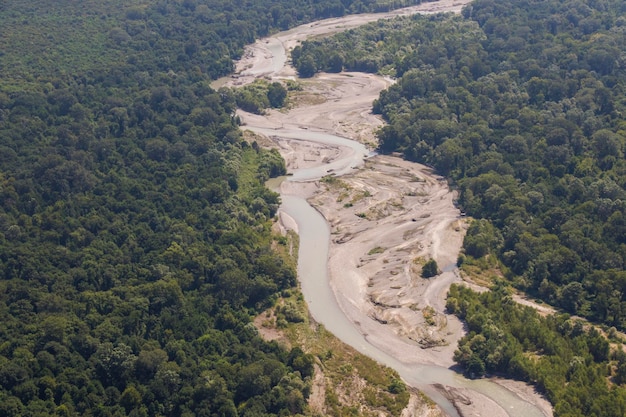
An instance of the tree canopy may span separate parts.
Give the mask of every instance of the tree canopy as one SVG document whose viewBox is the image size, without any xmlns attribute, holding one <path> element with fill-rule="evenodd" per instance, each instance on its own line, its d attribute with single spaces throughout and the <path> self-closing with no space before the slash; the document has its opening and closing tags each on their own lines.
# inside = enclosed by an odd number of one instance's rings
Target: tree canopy
<svg viewBox="0 0 626 417">
<path fill-rule="evenodd" d="M 609 341 L 598 330 L 564 314 L 543 317 L 532 308 L 515 303 L 503 283 L 497 283 L 492 291 L 477 293 L 465 287 L 453 285 L 448 296 L 447 309 L 467 322 L 468 334 L 460 340 L 454 357 L 470 377 L 481 377 L 486 374 L 505 374 L 533 384 L 553 403 L 555 416 L 622 416 L 626 411 L 626 390 L 623 386 L 626 355 L 620 346 L 611 349 Z"/>
<path fill-rule="evenodd" d="M 294 62 L 298 68 L 309 60 L 316 63 L 314 71 L 355 70 L 377 72 L 395 77 L 397 81 L 374 102 L 374 110 L 388 122 L 379 132 L 379 147 L 382 152 L 399 152 L 408 159 L 431 165 L 460 191 L 459 205 L 474 219 L 464 242 L 465 256 L 472 258 L 496 257 L 509 283 L 567 312 L 590 319 L 606 328 L 626 329 L 626 245 L 624 223 L 626 212 L 626 126 L 623 121 L 626 99 L 626 63 L 622 45 L 626 44 L 626 4 L 617 0 L 585 2 L 574 0 L 556 1 L 476 0 L 464 8 L 460 16 L 416 16 L 378 22 L 328 38 L 305 42 L 295 50 Z M 543 319 L 498 294 L 473 295 L 463 289 L 453 289 L 448 307 L 467 321 L 471 332 L 461 343 L 456 358 L 473 376 L 499 371 L 537 384 L 555 405 L 556 416 L 624 415 L 624 362 L 621 346 L 609 354 L 607 338 L 572 322 L 565 315 Z"/>
<path fill-rule="evenodd" d="M 250 318 L 274 303 L 281 292 L 297 284 L 293 260 L 275 249 L 286 242 L 270 231 L 280 198 L 262 185 L 269 178 L 286 173 L 280 154 L 243 141 L 235 113 L 236 106 L 281 107 L 287 94 L 278 82 L 247 91 L 213 90 L 209 82 L 234 70 L 232 60 L 242 55 L 243 47 L 257 38 L 310 20 L 391 7 L 376 1 L 299 0 L 295 1 L 102 0 L 70 1 L 18 0 L 0 4 L 0 311 L 0 416 L 269 416 L 308 413 L 306 399 L 310 391 L 313 356 L 261 340 Z M 396 8 L 414 2 L 393 2 Z"/>
</svg>

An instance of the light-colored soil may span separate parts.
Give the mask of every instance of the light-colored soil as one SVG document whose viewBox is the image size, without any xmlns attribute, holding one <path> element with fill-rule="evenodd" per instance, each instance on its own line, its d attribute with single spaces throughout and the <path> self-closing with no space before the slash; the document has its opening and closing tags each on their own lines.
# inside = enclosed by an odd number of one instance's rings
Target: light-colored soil
<svg viewBox="0 0 626 417">
<path fill-rule="evenodd" d="M 531 307 L 537 311 L 537 312 L 543 316 L 545 316 L 557 313 L 557 310 L 553 307 L 547 304 L 541 304 L 537 302 L 530 299 L 522 294 L 513 294 L 513 300 L 520 304 Z"/>
<path fill-rule="evenodd" d="M 375 131 L 382 125 L 381 119 L 371 113 L 372 103 L 383 89 L 391 85 L 391 81 L 385 78 L 371 74 L 361 73 L 348 73 L 330 74 L 322 73 L 311 79 L 303 79 L 299 80 L 304 92 L 297 92 L 298 95 L 315 96 L 316 100 L 308 100 L 305 105 L 294 107 L 287 111 L 269 110 L 267 115 L 257 115 L 245 113 L 242 117 L 244 125 L 277 129 L 306 129 L 310 128 L 327 131 L 365 143 L 376 145 Z M 311 159 L 308 164 L 303 161 L 296 162 L 291 168 L 296 169 L 319 165 L 320 160 L 316 154 L 299 157 Z M 287 153 L 287 163 L 293 162 L 291 153 Z M 294 153 L 303 155 L 299 147 Z"/>
<path fill-rule="evenodd" d="M 308 403 L 312 411 L 316 413 L 323 413 L 325 405 L 325 399 L 326 383 L 323 371 L 319 365 L 315 363 L 315 370 L 312 383 L 311 392 L 308 399 Z"/>
<path fill-rule="evenodd" d="M 454 205 L 455 194 L 449 189 L 446 181 L 424 166 L 408 162 L 396 157 L 379 155 L 366 160 L 363 166 L 351 173 L 332 180 L 306 183 L 284 182 L 280 192 L 305 196 L 326 218 L 331 228 L 331 240 L 329 266 L 331 284 L 340 306 L 350 320 L 358 326 L 369 342 L 407 363 L 426 363 L 448 367 L 453 365 L 453 353 L 465 330 L 456 317 L 445 314 L 445 297 L 451 282 L 463 282 L 454 267 L 467 225 Z M 245 126 L 277 129 L 315 129 L 354 139 L 366 144 L 376 144 L 375 131 L 383 122 L 371 113 L 371 103 L 391 81 L 375 75 L 359 73 L 321 74 L 310 80 L 301 80 L 304 90 L 299 101 L 302 105 L 283 111 L 270 110 L 264 117 L 240 112 Z M 316 166 L 334 159 L 350 151 L 297 140 L 281 140 L 276 143 L 290 170 Z M 507 415 L 505 411 L 484 395 L 465 389 L 454 389 L 455 402 L 461 415 Z M 284 33 L 278 38 L 288 48 L 309 36 L 341 30 L 343 24 L 353 26 L 375 19 L 361 15 L 309 25 L 308 29 Z M 541 408 L 546 416 L 553 415 L 550 404 L 525 384 L 508 381 L 502 385 Z M 238 66 L 244 73 L 270 59 L 271 55 L 262 45 L 268 41 L 259 41 Z M 421 266 L 430 258 L 435 259 L 444 273 L 429 279 L 420 278 Z M 458 10 L 465 1 L 444 1 L 420 5 L 434 10 Z M 228 81 L 231 86 L 254 79 L 258 73 Z M 286 67 L 272 78 L 294 77 L 293 69 Z M 408 415 L 430 415 L 428 410 L 405 410 Z M 281 216 L 285 227 L 295 227 L 286 216 Z"/>
<path fill-rule="evenodd" d="M 377 156 L 368 160 L 363 168 L 332 183 L 323 183 L 320 191 L 309 200 L 327 219 L 331 227 L 331 242 L 329 264 L 331 284 L 341 307 L 353 322 L 358 322 L 362 333 L 366 334 L 369 342 L 408 362 L 429 363 L 445 366 L 453 365 L 452 356 L 458 337 L 462 332 L 462 326 L 455 317 L 444 314 L 444 298 L 450 283 L 459 279 L 452 270 L 430 279 L 421 278 L 421 267 L 427 259 L 434 258 L 441 267 L 454 264 L 462 243 L 465 226 L 452 202 L 454 197 L 445 182 L 432 175 L 428 168 L 390 156 Z"/>
<path fill-rule="evenodd" d="M 411 395 L 408 406 L 402 411 L 401 417 L 441 417 L 443 414 L 441 410 L 433 403 L 425 398 L 423 394 L 415 389 L 410 389 Z"/>
<path fill-rule="evenodd" d="M 221 79 L 212 84 L 215 89 L 224 86 L 236 86 L 248 84 L 258 77 L 270 77 L 275 79 L 286 78 L 295 78 L 296 73 L 292 66 L 286 66 L 277 70 L 271 66 L 273 55 L 268 49 L 268 45 L 275 42 L 281 43 L 285 51 L 290 51 L 296 46 L 305 40 L 340 32 L 380 19 L 411 15 L 418 13 L 429 14 L 444 12 L 459 13 L 464 5 L 468 4 L 472 0 L 438 0 L 386 13 L 374 13 L 351 15 L 338 18 L 332 18 L 319 21 L 283 32 L 271 38 L 258 40 L 253 44 L 246 47 L 243 58 L 236 62 L 235 76 Z"/>
</svg>

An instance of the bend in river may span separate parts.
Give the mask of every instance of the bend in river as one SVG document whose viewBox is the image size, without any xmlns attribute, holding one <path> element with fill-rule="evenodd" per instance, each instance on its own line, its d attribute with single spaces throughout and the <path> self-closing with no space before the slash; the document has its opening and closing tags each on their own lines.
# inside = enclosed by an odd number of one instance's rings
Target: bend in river
<svg viewBox="0 0 626 417">
<path fill-rule="evenodd" d="M 298 184 L 315 181 L 331 172 L 335 175 L 344 175 L 359 167 L 370 154 L 364 145 L 336 134 L 337 129 L 323 130 L 324 124 L 315 121 L 313 114 L 319 110 L 298 108 L 295 114 L 272 112 L 266 117 L 243 114 L 245 129 L 274 138 L 282 149 L 283 157 L 299 161 L 298 169 L 292 169 L 293 175 L 283 186 L 281 212 L 293 218 L 297 224 L 301 242 L 299 256 L 298 273 L 304 295 L 313 317 L 343 341 L 363 353 L 396 370 L 408 384 L 419 388 L 430 396 L 451 416 L 459 416 L 460 407 L 449 400 L 450 389 L 466 390 L 474 401 L 482 403 L 484 409 L 491 413 L 498 408 L 497 415 L 541 417 L 550 414 L 527 401 L 491 380 L 469 380 L 446 367 L 408 361 L 393 356 L 394 349 L 386 349 L 394 340 L 383 346 L 378 343 L 372 343 L 373 334 L 363 334 L 363 327 L 357 325 L 346 316 L 346 304 L 339 303 L 329 283 L 328 268 L 330 229 L 326 219 L 303 198 L 302 193 L 293 193 L 289 190 L 298 190 Z M 294 40 L 303 39 L 326 25 L 334 31 L 339 27 L 338 20 L 333 18 L 331 25 L 325 22 L 299 27 L 256 43 L 250 57 L 253 64 L 241 74 L 248 77 L 286 75 L 284 67 L 286 60 L 285 45 L 293 45 Z M 351 102 L 354 109 L 371 106 L 371 97 L 365 96 Z M 317 157 L 303 158 L 294 157 L 293 153 L 303 149 L 315 150 Z M 352 16 L 346 19 L 352 27 L 375 19 L 369 17 L 358 21 L 358 17 Z M 382 89 L 388 82 L 384 79 L 367 75 L 364 79 L 376 79 Z M 453 271 L 447 271 L 449 278 L 447 285 L 454 280 Z M 332 112 L 322 116 L 332 123 Z M 322 158 L 318 155 L 327 151 L 330 156 Z M 447 2 L 451 6 L 458 8 L 460 3 Z M 441 386 L 447 387 L 446 395 L 442 394 Z M 242 84 L 245 77 L 241 77 L 235 81 Z"/>
</svg>

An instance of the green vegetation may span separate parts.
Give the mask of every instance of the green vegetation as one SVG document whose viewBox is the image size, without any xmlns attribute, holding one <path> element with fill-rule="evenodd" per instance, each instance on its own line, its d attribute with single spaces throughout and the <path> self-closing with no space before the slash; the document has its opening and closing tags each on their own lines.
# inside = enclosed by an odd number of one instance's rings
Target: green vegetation
<svg viewBox="0 0 626 417">
<path fill-rule="evenodd" d="M 612 350 L 606 338 L 593 327 L 583 325 L 581 320 L 575 320 L 564 314 L 542 317 L 533 308 L 519 305 L 513 301 L 504 284 L 498 283 L 492 290 L 480 294 L 462 286 L 452 286 L 448 297 L 447 308 L 467 322 L 469 332 L 459 343 L 459 348 L 455 353 L 455 360 L 462 365 L 470 376 L 479 377 L 487 373 L 505 373 L 518 379 L 535 384 L 554 405 L 555 416 L 613 416 L 617 417 L 626 415 L 626 390 L 616 384 L 623 384 L 626 367 L 626 356 L 621 345 Z"/>
<path fill-rule="evenodd" d="M 435 326 L 437 324 L 436 319 L 436 313 L 435 309 L 431 306 L 427 306 L 422 310 L 422 314 L 426 323 L 431 326 Z"/>
<path fill-rule="evenodd" d="M 261 114 L 268 108 L 282 108 L 285 104 L 287 96 L 287 90 L 280 82 L 274 82 L 270 83 L 264 80 L 256 80 L 255 82 L 240 88 L 234 89 L 228 93 L 224 88 L 219 91 L 224 94 L 233 94 L 238 108 L 252 113 Z"/>
<path fill-rule="evenodd" d="M 266 179 L 286 172 L 278 152 L 265 151 L 242 140 L 234 113 L 238 102 L 237 91 L 210 89 L 210 81 L 233 70 L 232 62 L 254 38 L 313 19 L 381 8 L 377 1 L 271 1 L 219 2 L 155 0 L 136 2 L 117 0 L 55 1 L 17 0 L 0 4 L 0 341 L 0 415 L 7 416 L 205 416 L 295 415 L 308 412 L 306 401 L 312 368 L 301 351 L 262 341 L 250 322 L 252 316 L 274 304 L 280 292 L 296 285 L 294 265 L 276 252 L 286 240 L 272 237 L 270 227 L 280 199 L 262 185 Z M 268 84 L 265 94 L 269 106 L 282 106 L 285 95 L 283 86 Z M 303 319 L 288 307 L 282 312 L 287 320 Z"/>
<path fill-rule="evenodd" d="M 430 259 L 423 265 L 421 275 L 424 278 L 430 278 L 440 274 L 437 262 L 433 259 Z"/>
<path fill-rule="evenodd" d="M 565 310 L 622 329 L 626 328 L 626 231 L 623 226 L 626 211 L 626 163 L 623 158 L 626 147 L 626 127 L 621 116 L 626 109 L 625 74 L 619 45 L 626 44 L 626 11 L 622 1 L 606 0 L 586 4 L 576 1 L 548 1 L 532 5 L 528 2 L 480 0 L 465 8 L 461 16 L 421 16 L 379 22 L 324 40 L 303 43 L 299 57 L 312 56 L 323 67 L 332 54 L 344 54 L 344 68 L 361 69 L 359 58 L 374 61 L 370 70 L 391 73 L 398 77 L 397 83 L 382 93 L 373 106 L 390 123 L 379 131 L 381 151 L 400 151 L 407 158 L 431 165 L 452 179 L 460 191 L 460 203 L 470 216 L 483 220 L 471 229 L 466 242 L 467 254 L 479 257 L 489 253 L 503 261 L 507 277 L 520 288 Z"/>
<path fill-rule="evenodd" d="M 278 300 L 278 305 L 268 313 L 270 318 L 266 327 L 272 328 L 272 320 L 275 320 L 276 326 L 282 330 L 282 335 L 291 345 L 300 346 L 304 353 L 300 360 L 304 362 L 316 363 L 323 375 L 325 388 L 325 401 L 317 411 L 324 415 L 340 417 L 353 415 L 364 416 L 377 416 L 382 414 L 390 416 L 400 416 L 403 410 L 408 404 L 410 394 L 405 385 L 394 370 L 381 366 L 374 361 L 342 343 L 322 326 L 311 324 L 302 297 L 292 297 Z M 296 320 L 284 320 L 285 306 L 296 315 Z M 434 407 L 437 406 L 425 397 L 422 401 Z M 260 315 L 267 319 L 268 311 Z"/>
<path fill-rule="evenodd" d="M 297 415 L 309 413 L 306 403 L 313 367 L 311 355 L 261 340 L 250 318 L 274 304 L 280 293 L 296 285 L 293 265 L 274 250 L 286 242 L 270 235 L 279 196 L 261 186 L 267 178 L 285 173 L 279 155 L 243 141 L 233 114 L 236 106 L 283 106 L 285 89 L 270 83 L 264 91 L 212 91 L 209 81 L 232 71 L 232 62 L 254 38 L 313 19 L 406 5 L 399 1 L 254 1 L 218 2 L 151 0 L 142 3 L 114 0 L 67 1 L 18 0 L 0 5 L 0 351 L 0 414 L 10 416 L 82 415 L 89 416 Z M 626 10 L 622 0 L 560 1 L 476 0 L 460 17 L 436 16 L 396 19 L 295 49 L 293 59 L 302 75 L 343 68 L 378 71 L 398 77 L 398 82 L 381 95 L 374 108 L 390 122 L 380 133 L 380 150 L 432 165 L 456 183 L 464 209 L 479 221 L 470 228 L 466 242 L 467 258 L 496 257 L 513 284 L 563 309 L 619 329 L 626 329 L 626 170 L 625 79 L 622 45 L 626 44 Z M 621 349 L 611 351 L 604 337 L 563 315 L 544 318 L 512 303 L 500 287 L 479 296 L 460 288 L 452 289 L 448 307 L 466 320 L 472 332 L 462 341 L 456 358 L 470 373 L 503 372 L 537 384 L 551 398 L 558 416 L 625 415 L 626 356 Z M 335 361 L 336 381 L 363 379 L 378 386 L 359 399 L 395 415 L 409 396 L 393 378 L 383 378 L 366 358 L 329 352 L 328 343 L 319 358 L 324 366 Z M 306 317 L 294 303 L 276 309 L 281 322 L 305 325 Z M 358 404 L 344 407 L 330 387 L 328 404 L 335 416 L 359 412 Z"/>
<path fill-rule="evenodd" d="M 475 219 L 465 238 L 465 255 L 459 258 L 464 268 L 479 269 L 486 282 L 502 277 L 534 297 L 609 328 L 626 329 L 626 160 L 626 126 L 622 118 L 626 108 L 626 76 L 622 44 L 626 44 L 626 6 L 622 0 L 574 1 L 477 0 L 464 9 L 461 16 L 418 16 L 379 22 L 326 39 L 306 42 L 295 52 L 294 61 L 301 72 L 345 69 L 378 72 L 397 77 L 397 82 L 382 94 L 373 106 L 389 123 L 379 131 L 381 152 L 401 152 L 405 158 L 430 165 L 450 179 L 460 192 L 459 204 Z M 516 306 L 500 292 L 477 295 L 458 288 L 452 291 L 449 308 L 466 319 L 472 332 L 462 341 L 457 359 L 469 373 L 502 372 L 537 384 L 551 398 L 558 416 L 625 415 L 624 379 L 624 356 L 620 347 L 610 354 L 604 337 L 569 321 L 566 316 L 542 318 L 530 310 Z M 315 68 L 307 68 L 309 61 L 316 62 Z"/>
<path fill-rule="evenodd" d="M 304 402 L 290 403 L 290 393 L 304 383 L 301 373 L 289 365 L 288 353 L 274 344 L 263 343 L 247 325 L 250 313 L 272 304 L 276 292 L 295 285 L 295 271 L 274 254 L 269 230 L 279 197 L 262 186 L 265 179 L 282 171 L 275 154 L 246 145 L 231 118 L 232 102 L 210 90 L 205 82 L 158 77 L 148 82 L 145 90 L 119 84 L 112 88 L 99 84 L 62 85 L 46 94 L 26 92 L 9 97 L 3 105 L 2 144 L 2 180 L 0 316 L 0 397 L 4 415 L 48 415 L 61 408 L 71 415 L 115 415 L 130 413 L 151 415 L 201 413 L 245 414 L 248 409 L 261 409 L 270 414 L 303 412 Z"/>
<path fill-rule="evenodd" d="M 386 249 L 382 247 L 378 246 L 377 246 L 373 248 L 368 252 L 368 255 L 373 255 L 383 253 Z"/>
<path fill-rule="evenodd" d="M 232 119 L 233 101 L 210 90 L 205 81 L 157 77 L 146 81 L 145 89 L 124 85 L 82 84 L 60 85 L 46 94 L 26 92 L 8 97 L 3 104 L 2 145 L 2 180 L 0 316 L 0 400 L 5 415 L 49 415 L 61 407 L 70 415 L 94 415 L 96 407 L 102 415 L 139 414 L 154 415 L 200 413 L 245 414 L 248 409 L 261 409 L 270 414 L 303 412 L 304 402 L 291 402 L 290 393 L 305 383 L 301 373 L 289 364 L 288 353 L 276 345 L 262 342 L 248 325 L 250 313 L 272 304 L 276 292 L 295 285 L 295 272 L 271 250 L 270 221 L 278 207 L 278 196 L 263 187 L 264 180 L 285 170 L 277 154 L 250 147 L 242 139 Z"/>
<path fill-rule="evenodd" d="M 121 78 L 133 77 L 138 82 L 159 72 L 183 76 L 200 77 L 204 75 L 214 78 L 229 74 L 233 68 L 232 59 L 240 57 L 244 46 L 265 35 L 318 19 L 340 16 L 347 14 L 388 10 L 413 4 L 420 4 L 420 0 L 403 0 L 391 2 L 376 0 L 343 1 L 327 0 L 275 0 L 252 1 L 150 0 L 143 2 L 123 0 L 84 0 L 78 5 L 70 0 L 61 0 L 51 3 L 45 0 L 16 0 L 0 6 L 0 71 L 2 77 L 0 90 L 21 91 L 27 85 L 31 88 L 40 89 L 53 77 L 64 79 L 79 77 L 95 78 L 113 71 L 112 83 L 116 83 Z"/>
</svg>

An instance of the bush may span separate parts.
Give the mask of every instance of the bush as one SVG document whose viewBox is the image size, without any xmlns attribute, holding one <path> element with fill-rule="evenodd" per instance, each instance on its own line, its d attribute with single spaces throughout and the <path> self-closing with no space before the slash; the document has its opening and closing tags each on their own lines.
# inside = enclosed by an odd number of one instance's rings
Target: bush
<svg viewBox="0 0 626 417">
<path fill-rule="evenodd" d="M 425 263 L 422 269 L 422 273 L 421 274 L 423 278 L 429 278 L 435 276 L 439 274 L 438 264 L 437 263 L 434 259 L 431 259 Z"/>
</svg>

